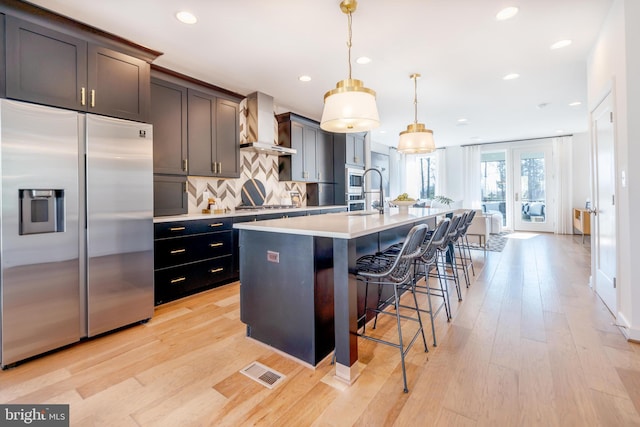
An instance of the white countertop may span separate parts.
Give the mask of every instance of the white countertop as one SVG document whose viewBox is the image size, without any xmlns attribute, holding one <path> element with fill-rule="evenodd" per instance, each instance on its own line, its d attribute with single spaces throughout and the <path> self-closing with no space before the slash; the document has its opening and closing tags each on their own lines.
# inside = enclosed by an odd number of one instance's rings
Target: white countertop
<svg viewBox="0 0 640 427">
<path fill-rule="evenodd" d="M 334 205 L 330 205 L 328 206 L 309 206 L 297 208 L 270 209 L 249 209 L 231 210 L 227 212 L 218 214 L 205 214 L 199 213 L 168 216 L 154 217 L 154 223 L 160 223 L 178 221 L 186 221 L 204 219 L 219 218 L 232 217 L 273 214 L 291 212 L 305 211 L 320 210 L 336 208 L 346 208 L 346 206 Z"/>
<path fill-rule="evenodd" d="M 453 209 L 424 208 L 410 208 L 404 212 L 400 212 L 398 208 L 389 208 L 384 214 L 380 214 L 376 211 L 367 211 L 365 215 L 361 215 L 362 211 L 333 213 L 321 216 L 309 216 L 286 218 L 234 224 L 234 228 L 248 230 L 334 238 L 351 239 L 403 225 L 410 224 L 420 220 L 431 218 L 453 212 Z"/>
</svg>

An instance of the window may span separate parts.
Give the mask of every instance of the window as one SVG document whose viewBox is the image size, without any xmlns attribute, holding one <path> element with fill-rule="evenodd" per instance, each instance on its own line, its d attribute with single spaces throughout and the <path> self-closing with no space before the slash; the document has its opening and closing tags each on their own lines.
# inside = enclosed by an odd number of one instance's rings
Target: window
<svg viewBox="0 0 640 427">
<path fill-rule="evenodd" d="M 481 158 L 481 191 L 483 211 L 500 211 L 503 215 L 503 222 L 506 221 L 506 159 L 505 152 L 493 152 L 489 153 L 482 153 Z"/>
<path fill-rule="evenodd" d="M 422 157 L 418 159 L 420 166 L 419 170 L 420 172 L 420 182 L 419 199 L 432 199 L 435 197 L 436 169 L 436 161 L 435 157 L 430 156 L 428 157 Z"/>
<path fill-rule="evenodd" d="M 436 191 L 436 179 L 437 161 L 435 156 L 412 156 L 407 158 L 406 164 L 407 168 L 406 173 L 406 190 L 402 191 L 408 193 L 410 197 L 416 197 L 420 199 L 433 199 Z"/>
</svg>

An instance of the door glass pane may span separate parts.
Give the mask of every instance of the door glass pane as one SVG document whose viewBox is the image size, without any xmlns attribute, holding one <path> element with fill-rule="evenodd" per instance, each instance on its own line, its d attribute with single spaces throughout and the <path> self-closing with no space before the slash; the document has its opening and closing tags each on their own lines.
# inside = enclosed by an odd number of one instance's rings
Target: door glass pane
<svg viewBox="0 0 640 427">
<path fill-rule="evenodd" d="M 523 222 L 545 222 L 546 218 L 545 171 L 545 159 L 544 152 L 531 152 L 529 153 L 523 153 L 520 157 L 520 174 L 521 216 Z"/>
<path fill-rule="evenodd" d="M 505 152 L 494 152 L 492 153 L 482 153 L 481 158 L 481 187 L 482 207 L 484 212 L 489 213 L 501 212 L 504 227 L 506 223 L 506 156 Z"/>
</svg>

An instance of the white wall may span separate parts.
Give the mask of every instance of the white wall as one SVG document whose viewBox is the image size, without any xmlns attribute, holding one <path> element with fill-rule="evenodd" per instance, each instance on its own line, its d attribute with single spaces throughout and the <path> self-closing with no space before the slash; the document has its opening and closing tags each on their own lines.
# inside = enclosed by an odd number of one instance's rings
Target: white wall
<svg viewBox="0 0 640 427">
<path fill-rule="evenodd" d="M 573 134 L 572 143 L 573 172 L 572 177 L 572 189 L 573 193 L 572 202 L 572 206 L 578 208 L 584 208 L 586 200 L 591 198 L 591 184 L 590 161 L 590 143 L 589 132 Z"/>
<path fill-rule="evenodd" d="M 636 282 L 633 263 L 640 255 L 640 223 L 632 213 L 640 212 L 640 172 L 630 168 L 640 160 L 640 108 L 640 83 L 638 79 L 640 72 L 640 29 L 637 24 L 640 20 L 640 2 L 636 0 L 615 0 L 589 57 L 587 67 L 588 101 L 589 112 L 593 110 L 609 91 L 613 89 L 616 142 L 616 167 L 617 171 L 616 192 L 618 212 L 617 225 L 617 253 L 618 269 L 617 280 L 618 300 L 617 321 L 628 327 L 622 330 L 629 338 L 640 340 L 640 287 Z M 627 175 L 627 185 L 623 187 L 620 179 L 623 172 Z"/>
</svg>

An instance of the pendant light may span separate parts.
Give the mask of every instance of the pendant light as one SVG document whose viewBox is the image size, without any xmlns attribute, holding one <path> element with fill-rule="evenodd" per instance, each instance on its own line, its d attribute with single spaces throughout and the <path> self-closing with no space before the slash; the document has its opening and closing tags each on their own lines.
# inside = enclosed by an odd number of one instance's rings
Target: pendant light
<svg viewBox="0 0 640 427">
<path fill-rule="evenodd" d="M 379 126 L 379 119 L 374 90 L 364 87 L 363 81 L 351 78 L 352 14 L 357 8 L 357 0 L 343 0 L 340 4 L 341 11 L 348 15 L 348 52 L 349 74 L 348 79 L 342 80 L 337 83 L 336 88 L 327 92 L 324 97 L 324 107 L 320 126 L 324 130 L 339 133 L 350 133 L 367 131 Z"/>
<path fill-rule="evenodd" d="M 417 122 L 417 80 L 421 75 L 417 73 L 414 73 L 409 77 L 414 80 L 414 110 L 415 118 L 414 123 L 407 126 L 407 130 L 399 133 L 400 137 L 397 150 L 402 153 L 407 154 L 420 154 L 433 152 L 436 149 L 432 130 L 426 128 L 424 124 Z"/>
</svg>

